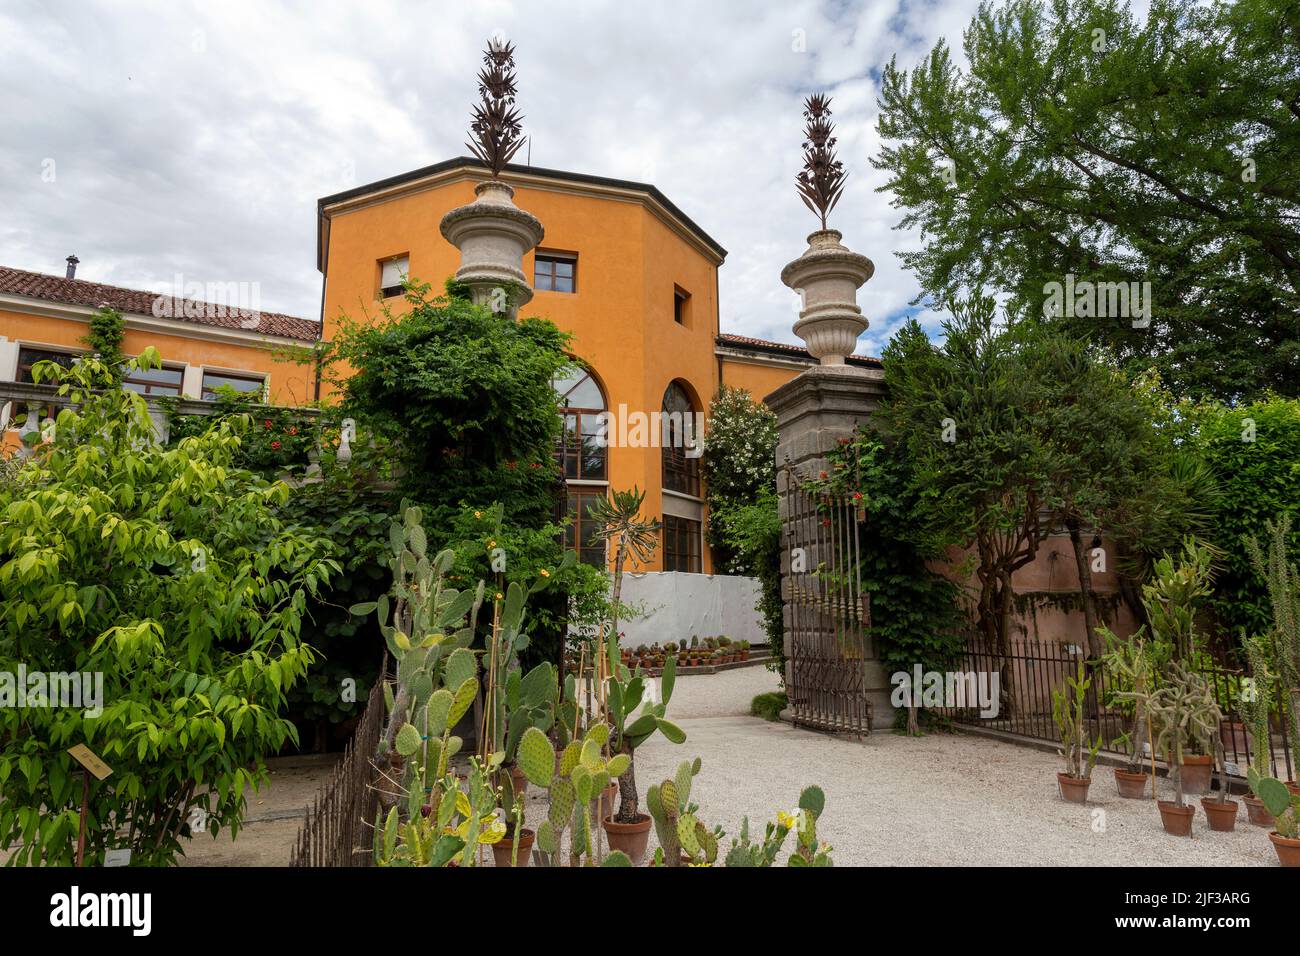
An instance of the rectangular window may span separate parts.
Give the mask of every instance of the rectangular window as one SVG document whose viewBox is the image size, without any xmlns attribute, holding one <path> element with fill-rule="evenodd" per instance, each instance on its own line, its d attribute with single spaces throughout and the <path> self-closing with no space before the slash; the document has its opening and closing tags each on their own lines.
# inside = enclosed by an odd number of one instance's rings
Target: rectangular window
<svg viewBox="0 0 1300 956">
<path fill-rule="evenodd" d="M 135 370 L 123 380 L 123 388 L 146 395 L 181 395 L 184 369 L 180 367 L 165 366 L 161 368 Z"/>
<path fill-rule="evenodd" d="M 78 353 L 58 350 L 28 347 L 20 347 L 19 352 L 16 382 L 33 383 L 33 378 L 31 372 L 32 367 L 42 361 L 53 361 L 65 368 L 71 367 Z"/>
<path fill-rule="evenodd" d="M 674 321 L 679 324 L 686 325 L 688 320 L 690 294 L 679 287 L 675 287 L 674 294 Z"/>
<path fill-rule="evenodd" d="M 569 293 L 576 293 L 576 266 L 577 256 L 571 254 L 539 253 L 535 255 L 534 272 L 534 289 L 540 291 L 551 291 Z"/>
<path fill-rule="evenodd" d="M 404 295 L 404 290 L 401 283 L 407 278 L 409 271 L 409 256 L 402 256 L 380 261 L 380 297 L 385 298 Z"/>
<path fill-rule="evenodd" d="M 687 449 L 682 447 L 664 447 L 662 451 L 662 477 L 663 485 L 666 489 L 695 497 L 701 497 L 700 461 L 698 457 L 687 456 Z"/>
<path fill-rule="evenodd" d="M 211 401 L 217 397 L 216 390 L 221 387 L 229 387 L 242 394 L 257 393 L 262 393 L 265 383 L 264 376 L 247 375 L 232 373 L 212 372 L 204 370 L 202 381 L 202 399 Z"/>
<path fill-rule="evenodd" d="M 562 413 L 564 424 L 557 448 L 557 458 L 566 479 L 606 480 L 607 447 L 598 439 L 601 422 L 598 412 L 587 410 L 574 410 L 564 409 Z"/>
<path fill-rule="evenodd" d="M 699 521 L 666 514 L 663 521 L 664 570 L 700 573 L 702 569 L 701 560 L 701 540 L 702 525 Z"/>
<path fill-rule="evenodd" d="M 579 560 L 586 564 L 602 568 L 607 567 L 605 541 L 595 536 L 599 526 L 591 520 L 590 511 L 594 504 L 605 497 L 605 489 L 581 490 L 570 487 L 567 491 L 565 502 L 566 515 L 572 520 L 564 528 L 564 548 L 578 551 Z"/>
</svg>

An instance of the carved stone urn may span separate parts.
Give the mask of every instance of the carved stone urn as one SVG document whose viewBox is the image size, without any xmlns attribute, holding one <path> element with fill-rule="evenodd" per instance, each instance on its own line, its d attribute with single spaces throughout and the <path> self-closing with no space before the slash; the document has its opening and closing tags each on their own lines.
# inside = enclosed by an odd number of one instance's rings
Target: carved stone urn
<svg viewBox="0 0 1300 956">
<path fill-rule="evenodd" d="M 782 282 L 802 295 L 800 315 L 792 330 L 805 341 L 809 352 L 825 366 L 843 366 L 856 347 L 857 339 L 870 323 L 862 315 L 856 299 L 857 290 L 874 274 L 874 265 L 868 258 L 852 251 L 841 244 L 842 235 L 838 230 L 827 229 L 810 234 L 808 247 L 801 256 L 785 266 L 780 274 Z"/>
<path fill-rule="evenodd" d="M 475 202 L 449 210 L 440 222 L 440 233 L 461 252 L 461 262 L 454 279 L 471 287 L 473 301 L 514 318 L 519 307 L 532 300 L 533 290 L 522 268 L 522 257 L 541 242 L 545 232 L 541 222 L 530 213 L 517 207 L 513 202 L 514 190 L 503 182 L 493 179 L 477 185 Z"/>
</svg>

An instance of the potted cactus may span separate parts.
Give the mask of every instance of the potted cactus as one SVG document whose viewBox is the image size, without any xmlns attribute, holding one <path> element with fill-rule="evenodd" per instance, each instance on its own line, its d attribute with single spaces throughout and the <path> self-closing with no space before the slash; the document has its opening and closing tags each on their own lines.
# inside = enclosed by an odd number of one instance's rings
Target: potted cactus
<svg viewBox="0 0 1300 956">
<path fill-rule="evenodd" d="M 1189 670 L 1180 662 L 1172 661 L 1167 665 L 1164 686 L 1146 696 L 1146 706 L 1151 716 L 1156 750 L 1165 754 L 1175 785 L 1175 801 L 1159 801 L 1158 805 L 1165 828 L 1171 835 L 1186 836 L 1190 834 L 1195 808 L 1185 803 L 1187 763 L 1184 758 L 1188 745 L 1202 745 L 1216 738 L 1222 714 L 1212 689 L 1206 680 Z"/>
<path fill-rule="evenodd" d="M 1256 779 L 1267 778 L 1271 772 L 1272 750 L 1269 694 L 1260 692 L 1261 688 L 1267 689 L 1271 679 L 1269 668 L 1269 649 L 1266 640 L 1258 636 L 1243 642 L 1252 677 L 1251 682 L 1244 688 L 1238 702 L 1243 723 L 1249 728 L 1249 735 L 1252 746 L 1248 779 L 1252 770 Z M 1260 798 L 1254 794 L 1252 785 L 1252 793 L 1243 796 L 1250 824 L 1258 826 L 1274 827 L 1274 818 Z"/>
<path fill-rule="evenodd" d="M 1064 800 L 1077 803 L 1086 803 L 1092 773 L 1102 741 L 1100 735 L 1090 743 L 1086 736 L 1086 702 L 1092 678 L 1085 674 L 1083 662 L 1079 661 L 1077 677 L 1066 679 L 1067 688 L 1052 690 L 1053 714 L 1062 742 L 1061 754 L 1064 758 L 1066 771 L 1057 775 L 1059 793 Z"/>
<path fill-rule="evenodd" d="M 1286 867 L 1300 867 L 1300 796 L 1284 783 L 1276 778 L 1260 774 L 1253 767 L 1248 770 L 1248 781 L 1252 790 L 1265 805 L 1268 811 L 1275 818 L 1275 827 L 1269 835 L 1280 863 Z"/>
<path fill-rule="evenodd" d="M 1114 743 L 1123 745 L 1127 761 L 1125 769 L 1117 768 L 1113 770 L 1119 797 L 1131 799 L 1145 798 L 1149 776 L 1143 766 L 1143 748 L 1141 742 L 1146 730 L 1146 716 L 1144 702 L 1153 688 L 1156 678 L 1154 652 L 1143 636 L 1144 625 L 1128 640 L 1120 639 L 1104 626 L 1098 629 L 1109 649 L 1104 659 L 1104 665 L 1122 687 L 1129 688 L 1116 694 L 1117 699 L 1128 703 L 1133 709 L 1127 728 Z"/>
<path fill-rule="evenodd" d="M 681 744 L 687 737 L 682 729 L 664 718 L 672 694 L 676 667 L 675 659 L 667 660 L 659 687 L 659 701 L 646 699 L 646 680 L 639 668 L 633 673 L 619 663 L 611 642 L 608 654 L 610 675 L 607 684 L 608 712 L 613 725 L 611 744 L 614 753 L 628 756 L 627 768 L 618 776 L 620 799 L 618 812 L 604 819 L 603 824 L 610 847 L 625 852 L 635 866 L 644 858 L 652 818 L 640 810 L 635 775 L 635 749 L 659 731 L 671 742 Z"/>
</svg>

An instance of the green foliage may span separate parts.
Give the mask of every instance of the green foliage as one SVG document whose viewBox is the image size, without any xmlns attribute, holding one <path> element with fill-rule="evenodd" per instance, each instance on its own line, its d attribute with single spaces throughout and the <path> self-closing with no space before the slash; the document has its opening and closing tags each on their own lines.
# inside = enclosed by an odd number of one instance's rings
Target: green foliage
<svg viewBox="0 0 1300 956">
<path fill-rule="evenodd" d="M 622 787 L 618 821 L 627 823 L 636 822 L 638 800 L 634 771 L 635 749 L 657 732 L 674 744 L 685 742 L 686 734 L 682 729 L 665 718 L 675 682 L 676 657 L 666 657 L 658 687 L 658 701 L 646 697 L 647 679 L 642 675 L 639 664 L 633 672 L 621 662 L 616 635 L 607 639 L 606 650 L 608 661 L 607 707 L 612 726 L 612 746 L 615 752 L 628 756 L 627 778 Z"/>
<path fill-rule="evenodd" d="M 1262 665 L 1267 655 L 1277 660 L 1276 670 L 1288 691 L 1293 763 L 1300 760 L 1300 570 L 1289 557 L 1291 515 L 1284 515 L 1276 522 L 1265 522 L 1270 537 L 1267 555 L 1254 537 L 1247 540 L 1247 548 L 1254 570 L 1266 583 L 1272 611 L 1271 627 L 1266 631 L 1266 637 L 1255 639 L 1251 648 L 1252 673 L 1267 669 Z M 1264 703 L 1263 709 L 1272 710 Z"/>
<path fill-rule="evenodd" d="M 1271 613 L 1264 580 L 1251 565 L 1244 542 L 1260 533 L 1266 522 L 1285 515 L 1292 518 L 1285 546 L 1293 561 L 1300 556 L 1300 401 L 1271 397 L 1235 408 L 1204 404 L 1197 412 L 1199 429 L 1192 442 L 1214 472 L 1222 497 L 1211 538 L 1222 552 L 1221 571 L 1216 577 L 1213 599 L 1209 606 L 1224 631 L 1229 635 L 1262 633 L 1270 626 Z"/>
<path fill-rule="evenodd" d="M 812 482 L 812 487 L 846 494 L 855 502 L 865 523 L 865 533 L 859 536 L 859 571 L 863 589 L 871 599 L 871 626 L 868 631 L 887 673 L 910 672 L 918 662 L 926 670 L 947 670 L 962 654 L 965 634 L 957 601 L 958 589 L 950 580 L 930 570 L 927 562 L 944 554 L 937 538 L 927 536 L 915 516 L 930 496 L 901 443 L 884 444 L 879 434 L 868 427 L 843 442 L 828 455 L 830 470 L 825 478 Z"/>
<path fill-rule="evenodd" d="M 708 539 L 716 560 L 730 572 L 755 576 L 761 585 L 757 609 L 762 616 L 772 657 L 767 666 L 784 678 L 783 605 L 781 597 L 781 527 L 777 509 L 776 484 L 776 447 L 778 439 L 776 416 L 764 404 L 753 399 L 746 390 L 723 386 L 712 400 L 702 463 L 709 509 Z"/>
<path fill-rule="evenodd" d="M 98 309 L 90 318 L 88 332 L 83 341 L 104 365 L 114 384 L 120 383 L 123 377 L 123 367 L 127 360 L 122 344 L 124 337 L 124 327 L 121 314 L 115 310 L 105 306 Z"/>
<path fill-rule="evenodd" d="M 761 717 L 768 721 L 779 721 L 779 715 L 788 705 L 787 695 L 783 692 L 773 692 L 758 695 L 754 697 L 751 703 L 751 715 Z"/>
<path fill-rule="evenodd" d="M 788 866 L 796 867 L 817 866 L 832 866 L 831 847 L 818 841 L 815 824 L 824 810 L 825 796 L 820 787 L 812 786 L 801 791 L 797 809 L 791 813 L 779 812 L 776 821 L 767 824 L 762 843 L 754 843 L 750 840 L 748 818 L 743 819 L 739 839 L 734 839 L 724 861 L 727 867 L 768 867 L 774 864 L 788 835 L 792 832 L 796 834 L 796 848 L 787 861 Z"/>
<path fill-rule="evenodd" d="M 210 427 L 213 418 L 246 416 L 249 420 L 237 465 L 273 478 L 308 466 L 308 455 L 322 439 L 324 431 L 332 424 L 332 432 L 337 433 L 337 422 L 326 423 L 295 408 L 262 405 L 261 394 L 241 393 L 228 386 L 222 386 L 217 389 L 213 416 L 173 414 L 169 416 L 169 443 L 175 444 L 186 438 L 201 434 Z"/>
<path fill-rule="evenodd" d="M 885 144 L 872 163 L 890 177 L 882 186 L 904 212 L 901 225 L 920 228 L 925 241 L 901 257 L 929 297 L 942 301 L 955 289 L 993 287 L 1009 296 L 1008 310 L 1015 316 L 1042 315 L 1046 284 L 1073 274 L 1080 280 L 1150 282 L 1155 314 L 1148 328 L 1135 327 L 1130 318 L 1085 315 L 1057 320 L 1072 333 L 1109 345 L 1133 374 L 1155 362 L 1178 393 L 1238 399 L 1271 389 L 1300 395 L 1300 230 L 1297 226 L 1295 76 L 1300 67 L 1294 36 L 1300 17 L 1295 6 L 1263 0 L 1202 4 L 1181 0 L 1155 3 L 1142 18 L 1116 0 L 1008 0 L 982 4 L 965 35 L 966 70 L 955 63 L 944 40 L 909 74 L 891 60 L 882 74 L 878 130 Z"/>
<path fill-rule="evenodd" d="M 393 445 L 393 453 L 401 465 L 400 490 L 426 507 L 431 528 L 449 527 L 461 507 L 477 502 L 502 503 L 508 525 L 538 528 L 552 518 L 558 477 L 553 451 L 561 427 L 551 380 L 570 365 L 567 336 L 546 320 L 528 319 L 514 322 L 458 298 L 430 299 L 428 285 L 411 284 L 408 288 L 409 313 L 398 317 L 385 310 L 376 322 L 361 324 L 346 319 L 325 364 L 343 394 L 342 411 Z"/>
<path fill-rule="evenodd" d="M 166 865 L 183 851 L 183 835 L 194 830 L 237 832 L 245 809 L 245 788 L 265 781 L 263 758 L 297 736 L 282 717 L 287 692 L 301 680 L 316 655 L 299 638 L 307 602 L 340 571 L 325 540 L 290 529 L 277 515 L 290 493 L 285 484 L 268 482 L 234 465 L 243 439 L 238 420 L 225 420 L 171 448 L 157 446 L 143 397 L 114 387 L 113 369 L 89 357 L 66 371 L 46 362 L 33 369 L 37 381 L 54 380 L 73 404 L 58 413 L 56 437 L 0 493 L 0 670 L 102 673 L 103 709 L 97 716 L 81 708 L 0 708 L 0 847 L 15 848 L 9 864 L 70 865 L 75 853 L 82 786 L 67 747 L 85 742 L 114 769 L 107 781 L 91 781 L 86 862 L 101 866 L 106 849 L 130 846 L 134 865 Z M 128 371 L 160 367 L 158 351 L 150 349 L 127 364 Z"/>
</svg>

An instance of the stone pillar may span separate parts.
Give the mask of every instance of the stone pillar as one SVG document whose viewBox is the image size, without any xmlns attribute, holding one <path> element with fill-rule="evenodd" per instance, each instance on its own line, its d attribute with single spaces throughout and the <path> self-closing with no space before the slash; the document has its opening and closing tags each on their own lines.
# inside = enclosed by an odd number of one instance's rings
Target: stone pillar
<svg viewBox="0 0 1300 956">
<path fill-rule="evenodd" d="M 474 302 L 515 318 L 519 307 L 530 301 L 533 296 L 531 285 L 522 268 L 522 257 L 541 242 L 544 232 L 541 222 L 530 213 L 517 207 L 513 201 L 514 189 L 499 180 L 492 179 L 477 185 L 475 202 L 451 210 L 445 214 L 440 223 L 440 233 L 460 250 L 462 260 L 454 279 L 471 287 Z"/>
<path fill-rule="evenodd" d="M 869 326 L 856 302 L 857 291 L 875 272 L 871 260 L 844 247 L 838 230 L 825 230 L 810 234 L 806 251 L 782 270 L 781 281 L 801 295 L 801 311 L 794 329 L 820 363 L 766 396 L 765 402 L 777 416 L 779 434 L 777 452 L 779 512 L 784 526 L 793 512 L 787 464 L 801 477 L 812 477 L 827 469 L 828 453 L 869 419 L 885 394 L 884 376 L 881 370 L 846 364 L 846 358 L 854 351 L 858 336 Z M 892 726 L 893 712 L 889 699 L 892 688 L 872 642 L 866 642 L 865 685 L 877 728 Z M 790 601 L 790 552 L 783 542 L 782 559 L 786 668 L 789 682 L 793 611 Z M 808 553 L 808 567 L 816 567 L 820 556 Z"/>
</svg>

